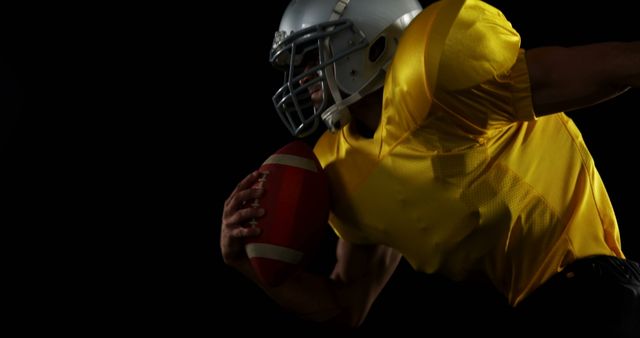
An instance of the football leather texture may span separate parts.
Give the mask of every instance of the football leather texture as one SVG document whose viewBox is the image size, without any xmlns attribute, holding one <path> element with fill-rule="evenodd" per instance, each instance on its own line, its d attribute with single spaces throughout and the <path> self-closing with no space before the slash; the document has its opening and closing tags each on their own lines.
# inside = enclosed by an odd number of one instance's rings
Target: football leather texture
<svg viewBox="0 0 640 338">
<path fill-rule="evenodd" d="M 319 247 L 326 228 L 329 215 L 330 203 L 328 180 L 318 160 L 310 147 L 302 141 L 293 141 L 280 149 L 268 158 L 260 167 L 261 177 L 256 185 L 264 189 L 263 195 L 252 203 L 252 207 L 261 207 L 265 209 L 265 215 L 251 221 L 249 225 L 261 228 L 260 236 L 246 239 L 245 249 L 253 267 L 262 283 L 272 287 L 280 285 L 292 274 L 302 267 Z"/>
</svg>

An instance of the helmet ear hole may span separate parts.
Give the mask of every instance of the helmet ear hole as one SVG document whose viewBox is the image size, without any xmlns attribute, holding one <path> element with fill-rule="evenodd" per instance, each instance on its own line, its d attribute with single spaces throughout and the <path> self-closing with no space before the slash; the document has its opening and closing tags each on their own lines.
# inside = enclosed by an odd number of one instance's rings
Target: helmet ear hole
<svg viewBox="0 0 640 338">
<path fill-rule="evenodd" d="M 372 62 L 376 62 L 383 54 L 385 50 L 386 46 L 386 39 L 384 36 L 380 36 L 371 46 L 369 49 L 369 61 Z"/>
</svg>

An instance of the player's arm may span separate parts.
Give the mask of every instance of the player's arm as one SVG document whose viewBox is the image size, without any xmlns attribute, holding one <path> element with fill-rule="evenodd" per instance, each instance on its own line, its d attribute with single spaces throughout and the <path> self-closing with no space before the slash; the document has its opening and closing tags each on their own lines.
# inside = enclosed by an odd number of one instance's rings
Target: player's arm
<svg viewBox="0 0 640 338">
<path fill-rule="evenodd" d="M 275 300 L 284 307 L 289 309 L 301 317 L 313 321 L 322 322 L 339 327 L 358 327 L 364 320 L 374 301 L 395 270 L 402 256 L 397 251 L 381 245 L 367 246 L 351 244 L 343 240 L 339 240 L 337 248 L 337 263 L 330 278 L 309 273 L 303 271 L 293 276 L 280 286 L 273 288 L 261 287 Z"/>
<path fill-rule="evenodd" d="M 381 245 L 364 246 L 352 244 L 343 240 L 339 240 L 337 248 L 337 262 L 331 277 L 332 283 L 337 286 L 335 291 L 340 301 L 341 312 L 337 319 L 342 322 L 346 322 L 352 327 L 360 325 L 364 320 L 375 300 L 397 267 L 402 257 L 399 252 L 389 247 Z"/>
<path fill-rule="evenodd" d="M 385 246 L 370 246 L 354 245 L 342 240 L 338 241 L 336 256 L 337 262 L 331 276 L 320 276 L 302 271 L 294 275 L 278 287 L 267 287 L 260 283 L 244 251 L 244 238 L 259 235 L 259 228 L 244 227 L 253 218 L 260 218 L 264 213 L 258 208 L 253 208 L 246 204 L 264 193 L 259 189 L 252 188 L 259 176 L 256 171 L 245 178 L 232 193 L 225 203 L 223 213 L 220 246 L 225 263 L 237 269 L 264 289 L 277 303 L 304 318 L 318 322 L 325 322 L 347 327 L 356 327 L 362 323 L 375 299 L 395 270 L 401 258 L 399 253 Z"/>
<path fill-rule="evenodd" d="M 526 54 L 527 63 L 531 85 L 533 105 L 537 116 L 545 115 L 585 107 L 615 97 L 631 87 L 640 87 L 640 42 L 612 42 L 573 47 L 545 47 L 528 50 Z"/>
</svg>

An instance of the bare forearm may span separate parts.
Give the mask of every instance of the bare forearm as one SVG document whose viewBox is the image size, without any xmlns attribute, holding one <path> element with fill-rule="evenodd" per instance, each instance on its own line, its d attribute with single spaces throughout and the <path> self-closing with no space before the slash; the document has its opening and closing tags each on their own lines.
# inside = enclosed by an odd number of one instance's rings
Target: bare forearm
<svg viewBox="0 0 640 338">
<path fill-rule="evenodd" d="M 621 67 L 620 71 L 623 84 L 636 88 L 640 88 L 640 41 L 636 41 L 636 42 L 624 44 L 624 46 L 621 46 L 621 55 L 620 57 Z"/>
<path fill-rule="evenodd" d="M 620 89 L 628 87 L 640 87 L 640 41 L 634 42 L 616 42 L 597 44 L 581 47 L 577 47 L 590 61 L 594 62 L 592 76 L 594 80 L 604 87 L 611 87 Z"/>
<path fill-rule="evenodd" d="M 570 110 L 592 105 L 616 96 L 631 87 L 640 87 L 640 42 L 610 42 L 568 48 L 560 47 L 546 47 L 534 49 L 527 52 L 527 61 L 532 91 L 532 97 L 536 114 L 541 115 Z"/>
</svg>

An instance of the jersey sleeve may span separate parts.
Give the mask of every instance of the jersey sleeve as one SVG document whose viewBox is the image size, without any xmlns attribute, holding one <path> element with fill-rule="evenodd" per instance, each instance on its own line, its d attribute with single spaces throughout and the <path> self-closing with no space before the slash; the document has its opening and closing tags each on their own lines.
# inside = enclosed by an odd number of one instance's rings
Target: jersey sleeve
<svg viewBox="0 0 640 338">
<path fill-rule="evenodd" d="M 489 129 L 516 121 L 534 119 L 528 74 L 524 54 L 520 48 L 520 36 L 501 12 L 494 7 L 479 0 L 441 0 L 427 7 L 404 32 L 385 82 L 383 111 L 381 124 L 385 131 L 385 142 L 391 144 L 409 133 L 430 123 L 435 114 L 445 112 L 450 115 L 450 129 L 459 128 L 458 122 L 464 126 L 461 131 L 473 130 L 473 133 L 484 133 Z"/>
<path fill-rule="evenodd" d="M 520 47 L 520 37 L 509 22 L 499 10 L 481 1 L 468 0 L 453 25 L 445 43 L 440 60 L 435 98 L 444 109 L 454 115 L 465 124 L 472 124 L 475 129 L 486 131 L 515 122 L 535 119 L 532 105 L 530 84 L 524 51 Z"/>
<path fill-rule="evenodd" d="M 446 39 L 439 64 L 437 86 L 445 90 L 457 90 L 471 87 L 489 80 L 509 70 L 514 64 L 517 58 L 520 47 L 520 36 L 500 11 L 488 4 L 478 0 L 467 0 L 456 18 Z"/>
</svg>

